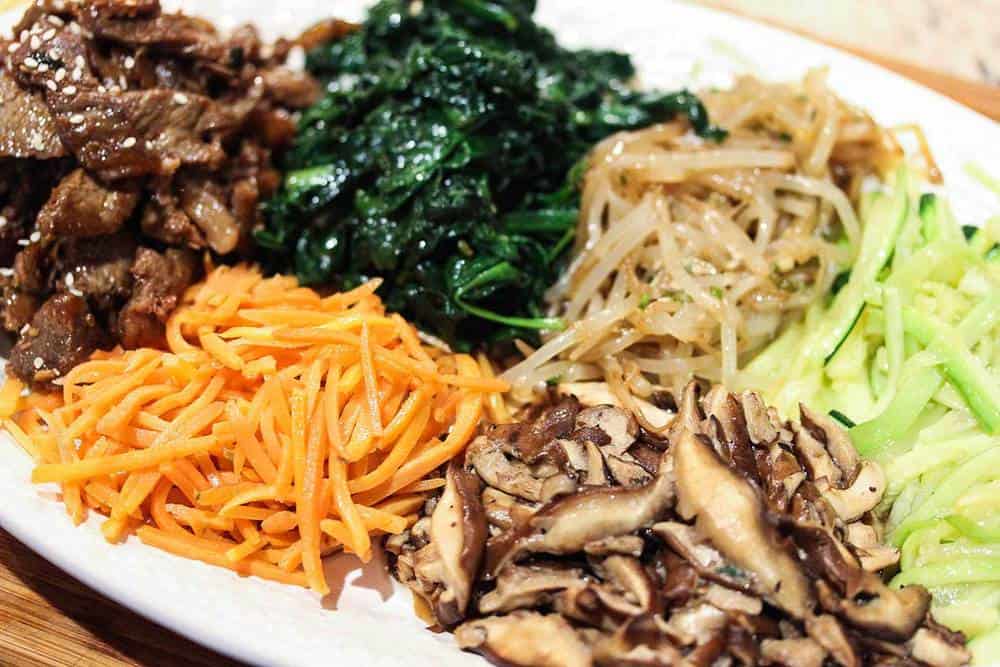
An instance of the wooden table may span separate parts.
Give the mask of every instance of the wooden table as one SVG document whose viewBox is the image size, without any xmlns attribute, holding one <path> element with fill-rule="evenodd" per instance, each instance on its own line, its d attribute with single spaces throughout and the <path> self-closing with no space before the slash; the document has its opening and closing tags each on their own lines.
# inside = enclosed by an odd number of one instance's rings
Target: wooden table
<svg viewBox="0 0 1000 667">
<path fill-rule="evenodd" d="M 36 555 L 4 531 L 0 530 L 0 665 L 26 667 L 119 667 L 126 665 L 157 667 L 238 667 L 238 663 L 227 659 L 147 620 L 102 596 Z"/>
</svg>

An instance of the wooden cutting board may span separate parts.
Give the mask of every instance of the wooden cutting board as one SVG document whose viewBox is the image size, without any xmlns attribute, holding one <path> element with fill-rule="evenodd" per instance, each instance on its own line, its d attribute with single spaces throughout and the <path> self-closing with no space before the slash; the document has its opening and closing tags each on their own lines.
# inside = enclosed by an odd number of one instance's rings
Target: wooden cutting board
<svg viewBox="0 0 1000 667">
<path fill-rule="evenodd" d="M 30 667 L 120 667 L 124 665 L 158 667 L 240 667 L 236 663 L 154 624 L 100 595 L 48 563 L 0 529 L 0 664 Z M 859 49 L 832 44 L 897 72 L 950 97 L 996 120 L 1000 120 L 1000 88 L 963 80 Z"/>
</svg>

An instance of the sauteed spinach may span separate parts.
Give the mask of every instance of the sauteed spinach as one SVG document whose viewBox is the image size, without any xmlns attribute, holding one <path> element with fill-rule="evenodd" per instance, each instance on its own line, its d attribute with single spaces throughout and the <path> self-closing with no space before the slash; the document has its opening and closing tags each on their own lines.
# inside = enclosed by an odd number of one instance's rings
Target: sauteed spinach
<svg viewBox="0 0 1000 667">
<path fill-rule="evenodd" d="M 287 176 L 279 195 L 268 204 L 269 224 L 256 235 L 274 270 L 292 269 L 305 283 L 328 283 L 347 289 L 377 275 L 386 278 L 380 292 L 388 305 L 463 350 L 475 342 L 504 340 L 562 326 L 542 313 L 543 292 L 555 279 L 574 231 L 584 156 L 594 143 L 610 134 L 684 114 L 699 134 L 719 140 L 725 133 L 711 125 L 700 99 L 688 92 L 638 92 L 627 85 L 635 73 L 628 56 L 610 51 L 568 50 L 559 46 L 550 32 L 533 21 L 534 0 L 384 0 L 373 7 L 360 29 L 343 39 L 309 52 L 306 67 L 326 85 L 325 97 L 302 115 L 297 141 L 287 160 Z"/>
</svg>

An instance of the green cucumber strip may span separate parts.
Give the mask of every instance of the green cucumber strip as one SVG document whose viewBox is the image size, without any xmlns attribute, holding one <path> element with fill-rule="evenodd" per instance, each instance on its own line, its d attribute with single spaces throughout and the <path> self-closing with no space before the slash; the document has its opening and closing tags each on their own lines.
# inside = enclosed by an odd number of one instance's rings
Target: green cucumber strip
<svg viewBox="0 0 1000 667">
<path fill-rule="evenodd" d="M 986 665 L 995 663 L 998 655 L 1000 655 L 1000 628 L 996 628 L 991 631 L 976 638 L 969 642 L 968 647 L 971 651 L 973 655 L 973 664 Z"/>
<path fill-rule="evenodd" d="M 945 518 L 947 522 L 964 536 L 974 541 L 982 543 L 1000 542 L 1000 528 L 987 528 L 972 520 L 962 515 L 952 515 Z"/>
<path fill-rule="evenodd" d="M 945 374 L 954 387 L 964 398 L 969 408 L 987 433 L 994 434 L 1000 433 L 1000 386 L 990 372 L 977 357 L 970 352 L 960 332 L 930 316 L 922 313 L 911 307 L 906 307 L 903 313 L 906 332 L 914 337 L 941 360 Z"/>
<path fill-rule="evenodd" d="M 898 588 L 909 585 L 937 586 L 1000 581 L 1000 557 L 971 557 L 930 564 L 905 570 L 892 579 L 891 586 Z"/>
<path fill-rule="evenodd" d="M 970 310 L 958 326 L 958 330 L 965 342 L 970 346 L 987 334 L 1000 322 L 1000 286 L 996 290 Z"/>
<path fill-rule="evenodd" d="M 898 172 L 897 182 L 892 195 L 878 197 L 871 205 L 864 225 L 865 229 L 857 259 L 847 283 L 836 296 L 821 325 L 809 338 L 803 350 L 803 361 L 827 363 L 840 347 L 853 329 L 865 304 L 866 294 L 873 288 L 880 273 L 891 257 L 909 209 L 909 176 L 904 168 Z"/>
<path fill-rule="evenodd" d="M 896 393 L 884 411 L 874 418 L 849 430 L 850 437 L 861 455 L 870 458 L 876 458 L 906 434 L 917 420 L 926 406 L 937 392 L 943 381 L 941 373 L 934 367 L 926 366 L 923 362 L 913 363 L 907 360 L 901 373 L 899 385 L 905 389 Z"/>
<path fill-rule="evenodd" d="M 914 507 L 907 517 L 890 534 L 890 541 L 897 546 L 901 546 L 912 532 L 925 525 L 927 521 L 939 519 L 952 514 L 952 508 L 955 501 L 976 484 L 991 480 L 1000 476 L 1000 447 L 986 451 L 967 460 L 949 473 L 923 502 Z"/>
</svg>

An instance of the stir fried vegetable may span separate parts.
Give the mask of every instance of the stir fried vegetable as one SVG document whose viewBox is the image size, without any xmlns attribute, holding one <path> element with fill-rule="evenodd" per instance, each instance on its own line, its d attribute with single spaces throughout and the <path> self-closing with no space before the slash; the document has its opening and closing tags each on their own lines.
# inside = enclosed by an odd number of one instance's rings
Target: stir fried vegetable
<svg viewBox="0 0 1000 667">
<path fill-rule="evenodd" d="M 576 223 L 583 156 L 595 142 L 612 133 L 684 114 L 698 133 L 720 139 L 723 133 L 711 126 L 699 98 L 685 91 L 665 94 L 636 92 L 627 85 L 635 73 L 627 55 L 606 51 L 570 51 L 559 46 L 549 31 L 532 22 L 533 0 L 383 0 L 372 9 L 359 31 L 310 53 L 306 66 L 326 84 L 327 95 L 304 114 L 283 190 L 269 205 L 269 225 L 256 235 L 276 270 L 291 268 L 302 281 L 350 288 L 376 275 L 386 278 L 380 292 L 390 309 L 402 311 L 428 330 L 463 349 L 481 341 L 500 340 L 562 326 L 560 321 L 542 316 L 542 293 L 555 279 Z"/>
<path fill-rule="evenodd" d="M 861 255 L 848 280 L 828 307 L 819 306 L 750 364 L 744 382 L 760 387 L 787 412 L 794 413 L 799 402 L 826 408 L 853 425 L 849 432 L 860 453 L 882 462 L 887 476 L 888 538 L 901 549 L 900 572 L 893 581 L 894 585 L 923 584 L 935 595 L 935 617 L 972 638 L 971 646 L 979 663 L 994 662 L 1000 655 L 1000 502 L 1000 251 L 1000 218 L 980 228 L 959 226 L 943 200 L 931 194 L 915 197 L 904 172 L 891 195 L 875 195 L 862 213 L 866 222 Z M 788 358 L 797 359 L 795 368 L 783 373 Z M 842 324 L 853 317 L 854 322 L 842 336 Z M 864 248 L 882 249 L 866 256 Z"/>
</svg>

